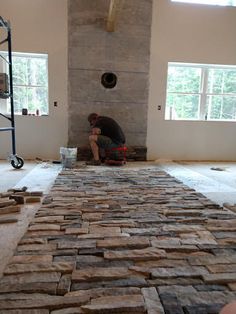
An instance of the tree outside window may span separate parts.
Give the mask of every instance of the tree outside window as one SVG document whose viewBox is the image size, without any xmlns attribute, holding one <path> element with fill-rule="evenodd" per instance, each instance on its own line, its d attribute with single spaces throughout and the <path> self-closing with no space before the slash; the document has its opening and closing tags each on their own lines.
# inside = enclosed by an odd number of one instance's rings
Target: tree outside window
<svg viewBox="0 0 236 314">
<path fill-rule="evenodd" d="M 167 94 L 166 101 L 166 106 L 165 119 L 170 120 L 209 120 L 236 121 L 236 67 L 204 65 L 173 63 L 169 63 L 168 68 Z"/>
<path fill-rule="evenodd" d="M 48 56 L 45 54 L 36 54 L 16 53 L 12 53 L 12 60 L 13 82 L 13 88 L 14 110 L 16 114 L 21 114 L 23 108 L 28 109 L 28 114 L 36 114 L 37 109 L 41 114 L 48 115 Z M 8 99 L 7 104 L 7 113 L 10 113 L 10 102 Z M 7 55 L 5 52 L 5 57 L 7 60 Z M 2 51 L 1 54 L 4 54 Z"/>
</svg>

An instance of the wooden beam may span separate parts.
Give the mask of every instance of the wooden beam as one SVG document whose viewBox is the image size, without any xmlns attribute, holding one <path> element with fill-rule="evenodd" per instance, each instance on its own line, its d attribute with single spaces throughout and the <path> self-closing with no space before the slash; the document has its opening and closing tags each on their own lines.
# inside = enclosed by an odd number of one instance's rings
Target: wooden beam
<svg viewBox="0 0 236 314">
<path fill-rule="evenodd" d="M 124 1 L 125 0 L 110 0 L 109 10 L 107 22 L 106 26 L 106 30 L 109 32 L 114 32 L 115 30 L 115 26 L 119 12 L 121 11 Z"/>
</svg>

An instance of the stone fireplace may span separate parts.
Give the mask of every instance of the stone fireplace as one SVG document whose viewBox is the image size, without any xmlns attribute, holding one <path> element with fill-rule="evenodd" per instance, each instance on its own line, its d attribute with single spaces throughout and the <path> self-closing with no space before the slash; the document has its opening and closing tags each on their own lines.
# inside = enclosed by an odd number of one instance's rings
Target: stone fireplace
<svg viewBox="0 0 236 314">
<path fill-rule="evenodd" d="M 152 7 L 152 0 L 123 0 L 123 6 L 117 14 L 114 32 L 109 32 L 105 29 L 110 5 L 110 0 L 68 0 L 68 21 L 69 41 L 68 46 L 69 68 L 69 134 L 68 147 L 78 147 L 78 159 L 88 158 L 89 146 L 88 140 L 89 128 L 87 117 L 89 113 L 94 112 L 114 118 L 122 127 L 126 136 L 128 151 L 128 159 L 146 160 L 147 111 L 149 82 L 149 66 Z"/>
</svg>

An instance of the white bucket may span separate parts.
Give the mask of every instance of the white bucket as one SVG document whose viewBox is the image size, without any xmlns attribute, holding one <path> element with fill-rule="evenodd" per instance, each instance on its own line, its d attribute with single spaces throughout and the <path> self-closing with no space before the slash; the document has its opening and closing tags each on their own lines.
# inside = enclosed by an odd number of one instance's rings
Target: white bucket
<svg viewBox="0 0 236 314">
<path fill-rule="evenodd" d="M 60 147 L 60 150 L 61 160 L 63 168 L 73 168 L 75 166 L 77 158 L 77 148 L 72 148 Z"/>
</svg>

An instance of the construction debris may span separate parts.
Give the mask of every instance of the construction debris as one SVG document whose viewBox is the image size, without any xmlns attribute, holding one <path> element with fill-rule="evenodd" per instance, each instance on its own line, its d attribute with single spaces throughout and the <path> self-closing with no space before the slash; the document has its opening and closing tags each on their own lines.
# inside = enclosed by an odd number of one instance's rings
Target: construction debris
<svg viewBox="0 0 236 314">
<path fill-rule="evenodd" d="M 212 167 L 209 169 L 217 171 L 226 171 L 226 169 L 225 168 L 217 167 Z"/>
</svg>

